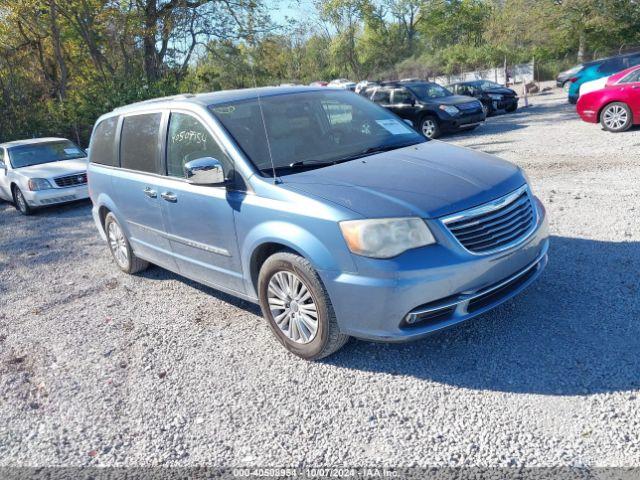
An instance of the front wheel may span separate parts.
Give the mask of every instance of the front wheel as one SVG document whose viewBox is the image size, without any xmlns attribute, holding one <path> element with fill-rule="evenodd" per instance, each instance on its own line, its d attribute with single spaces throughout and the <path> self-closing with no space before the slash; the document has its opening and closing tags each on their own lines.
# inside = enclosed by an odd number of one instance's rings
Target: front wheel
<svg viewBox="0 0 640 480">
<path fill-rule="evenodd" d="M 434 117 L 428 116 L 422 119 L 420 123 L 420 130 L 422 134 L 426 137 L 430 139 L 434 139 L 440 136 L 441 132 L 438 120 Z"/>
<path fill-rule="evenodd" d="M 122 271 L 129 274 L 133 274 L 145 270 L 149 264 L 145 261 L 136 257 L 121 227 L 112 213 L 108 213 L 105 219 L 104 226 L 107 237 L 109 248 L 116 263 Z"/>
<path fill-rule="evenodd" d="M 14 199 L 14 203 L 16 208 L 21 214 L 26 215 L 30 215 L 33 213 L 33 209 L 29 206 L 24 196 L 19 187 L 15 186 L 13 192 Z"/>
<path fill-rule="evenodd" d="M 632 113 L 630 108 L 624 103 L 620 102 L 616 102 L 608 105 L 604 108 L 601 114 L 600 119 L 601 124 L 604 129 L 611 132 L 622 132 L 628 130 L 632 124 Z"/>
<path fill-rule="evenodd" d="M 517 104 L 512 104 L 505 108 L 506 112 L 511 113 L 515 112 L 517 110 L 518 106 Z"/>
<path fill-rule="evenodd" d="M 328 294 L 317 273 L 309 262 L 301 256 L 288 252 L 280 252 L 269 257 L 261 267 L 258 280 L 258 290 L 261 309 L 276 337 L 285 348 L 299 357 L 309 360 L 317 360 L 338 351 L 350 338 L 339 331 L 335 314 Z"/>
</svg>

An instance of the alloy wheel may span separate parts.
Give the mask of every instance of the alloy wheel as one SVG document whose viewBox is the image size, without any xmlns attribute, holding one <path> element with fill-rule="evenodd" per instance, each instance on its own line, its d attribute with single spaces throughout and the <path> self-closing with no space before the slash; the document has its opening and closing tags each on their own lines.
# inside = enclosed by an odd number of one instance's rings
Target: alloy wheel
<svg viewBox="0 0 640 480">
<path fill-rule="evenodd" d="M 627 124 L 628 120 L 628 113 L 626 109 L 619 105 L 614 105 L 607 108 L 604 113 L 603 120 L 607 127 L 613 130 L 618 130 L 622 128 Z"/>
<path fill-rule="evenodd" d="M 16 189 L 15 196 L 16 202 L 19 210 L 24 213 L 28 211 L 28 206 L 25 199 L 23 195 L 19 189 Z"/>
<path fill-rule="evenodd" d="M 423 135 L 427 137 L 428 138 L 432 138 L 432 137 L 436 131 L 437 126 L 436 125 L 435 121 L 433 119 L 427 118 L 429 119 L 425 119 L 422 123 L 422 128 L 421 128 Z"/>
<path fill-rule="evenodd" d="M 299 276 L 290 271 L 279 271 L 273 275 L 269 281 L 267 297 L 270 311 L 277 326 L 287 338 L 297 343 L 306 344 L 314 340 L 318 331 L 318 316 L 317 307 L 309 288 Z"/>
<path fill-rule="evenodd" d="M 119 225 L 115 222 L 111 222 L 108 227 L 108 238 L 110 247 L 116 261 L 122 268 L 127 268 L 128 264 L 128 252 L 125 237 Z"/>
</svg>

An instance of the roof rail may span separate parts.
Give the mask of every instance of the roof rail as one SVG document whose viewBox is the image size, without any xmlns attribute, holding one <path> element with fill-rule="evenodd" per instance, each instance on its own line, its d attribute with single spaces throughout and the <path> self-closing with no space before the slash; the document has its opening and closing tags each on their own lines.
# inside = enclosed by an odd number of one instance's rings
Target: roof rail
<svg viewBox="0 0 640 480">
<path fill-rule="evenodd" d="M 113 111 L 118 111 L 129 108 L 129 107 L 134 106 L 150 104 L 166 101 L 175 100 L 179 100 L 191 98 L 195 97 L 195 94 L 188 93 L 186 94 L 180 94 L 169 96 L 155 98 L 141 101 L 126 105 L 115 108 Z"/>
</svg>

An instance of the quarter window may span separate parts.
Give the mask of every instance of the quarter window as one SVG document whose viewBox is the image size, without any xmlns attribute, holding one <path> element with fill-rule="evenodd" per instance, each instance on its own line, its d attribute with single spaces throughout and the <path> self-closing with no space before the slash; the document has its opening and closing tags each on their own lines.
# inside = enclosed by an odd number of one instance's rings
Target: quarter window
<svg viewBox="0 0 640 480">
<path fill-rule="evenodd" d="M 124 168 L 152 173 L 159 173 L 158 163 L 158 148 L 159 134 L 161 119 L 161 113 L 153 113 L 128 116 L 124 118 L 121 136 L 121 166 Z"/>
<path fill-rule="evenodd" d="M 189 161 L 204 157 L 210 157 L 214 158 L 222 163 L 226 173 L 231 172 L 231 161 L 201 122 L 191 115 L 179 113 L 171 113 L 167 144 L 167 175 L 174 177 L 184 178 L 184 165 Z"/>
<path fill-rule="evenodd" d="M 640 82 L 640 68 L 639 70 L 635 70 L 635 71 L 630 73 L 622 79 L 621 79 L 619 83 L 623 84 Z"/>
<path fill-rule="evenodd" d="M 89 152 L 90 162 L 111 166 L 117 166 L 117 157 L 115 154 L 115 137 L 116 129 L 119 117 L 115 116 L 102 121 L 95 127 L 91 142 Z"/>
</svg>

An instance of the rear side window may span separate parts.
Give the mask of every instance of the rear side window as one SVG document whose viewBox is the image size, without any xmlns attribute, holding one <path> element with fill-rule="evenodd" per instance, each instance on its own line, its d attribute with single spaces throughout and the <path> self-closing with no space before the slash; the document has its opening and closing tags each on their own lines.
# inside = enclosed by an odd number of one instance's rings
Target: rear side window
<svg viewBox="0 0 640 480">
<path fill-rule="evenodd" d="M 389 104 L 390 102 L 390 91 L 388 90 L 377 90 L 374 94 L 372 98 L 372 100 L 376 103 L 385 104 Z"/>
<path fill-rule="evenodd" d="M 120 151 L 121 167 L 133 170 L 152 173 L 160 173 L 158 157 L 158 151 L 159 133 L 162 113 L 133 115 L 124 118 L 122 129 Z"/>
<path fill-rule="evenodd" d="M 413 97 L 408 90 L 404 89 L 397 89 L 393 91 L 393 98 L 392 102 L 395 104 L 409 104 L 413 101 Z"/>
<path fill-rule="evenodd" d="M 625 60 L 621 58 L 614 58 L 604 62 L 597 71 L 603 74 L 611 74 L 616 73 L 626 68 Z"/>
<path fill-rule="evenodd" d="M 115 155 L 115 135 L 119 116 L 108 118 L 102 121 L 95 127 L 90 146 L 89 154 L 90 162 L 111 166 L 118 166 L 117 155 Z"/>
</svg>

